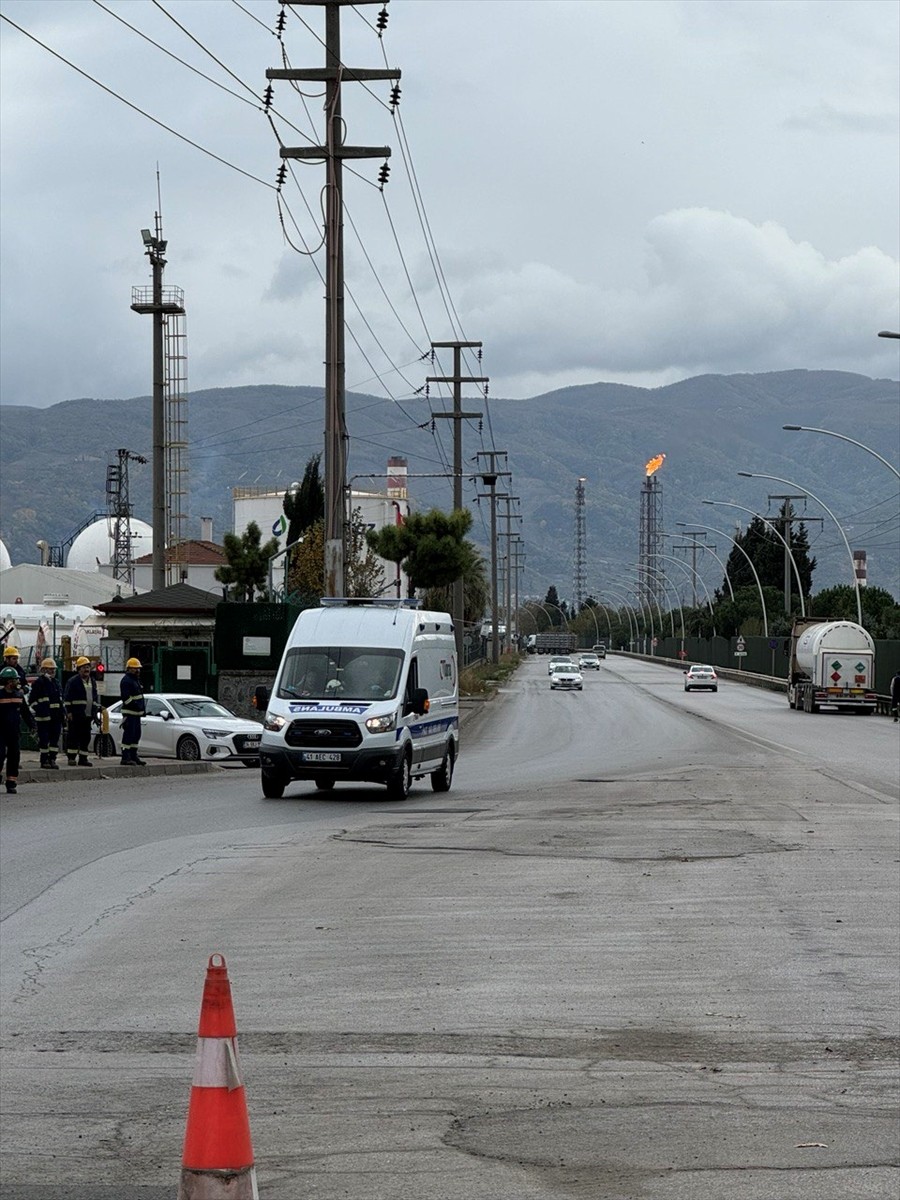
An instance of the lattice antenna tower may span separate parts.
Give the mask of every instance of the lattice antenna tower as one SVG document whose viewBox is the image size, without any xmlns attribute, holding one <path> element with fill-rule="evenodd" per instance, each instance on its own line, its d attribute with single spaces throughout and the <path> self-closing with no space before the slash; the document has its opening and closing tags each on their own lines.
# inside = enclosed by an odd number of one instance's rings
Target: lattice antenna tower
<svg viewBox="0 0 900 1200">
<path fill-rule="evenodd" d="M 112 567 L 114 579 L 134 586 L 134 566 L 132 549 L 131 518 L 133 514 L 129 490 L 129 460 L 146 465 L 147 459 L 128 450 L 119 448 L 115 462 L 108 464 L 106 483 L 107 513 L 107 528 L 113 543 Z"/>
<path fill-rule="evenodd" d="M 645 476 L 640 498 L 639 555 L 639 591 L 643 602 L 647 604 L 664 604 L 662 577 L 663 573 L 660 557 L 663 543 L 663 500 L 662 489 L 657 473 L 665 459 L 665 454 L 659 454 L 645 464 Z"/>
<path fill-rule="evenodd" d="M 576 614 L 582 610 L 586 593 L 586 531 L 585 508 L 585 478 L 579 477 L 576 484 L 575 503 L 574 564 L 573 589 L 573 610 Z"/>
</svg>

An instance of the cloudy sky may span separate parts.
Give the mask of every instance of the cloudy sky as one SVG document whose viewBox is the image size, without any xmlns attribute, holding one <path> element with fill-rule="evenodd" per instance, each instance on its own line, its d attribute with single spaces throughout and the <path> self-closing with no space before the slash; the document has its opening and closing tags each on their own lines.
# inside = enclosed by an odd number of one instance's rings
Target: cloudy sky
<svg viewBox="0 0 900 1200">
<path fill-rule="evenodd" d="M 348 327 L 347 387 L 402 398 L 422 383 L 427 369 L 417 360 L 431 340 L 482 339 L 492 395 L 516 397 L 600 379 L 655 385 L 700 373 L 828 367 L 896 378 L 898 343 L 876 338 L 877 330 L 900 328 L 898 305 L 898 4 L 886 0 L 391 0 L 389 25 L 381 45 L 373 28 L 379 4 L 344 9 L 342 58 L 349 66 L 401 68 L 400 122 L 387 106 L 389 83 L 345 85 L 343 105 L 348 144 L 392 146 L 391 176 L 382 197 L 376 185 L 380 160 L 360 160 L 345 178 Z M 272 33 L 280 6 L 271 0 L 0 0 L 2 47 L 2 403 L 44 405 L 76 397 L 128 397 L 150 391 L 150 322 L 129 311 L 132 286 L 150 283 L 139 230 L 153 223 L 159 167 L 169 283 L 186 292 L 190 389 L 251 383 L 320 384 L 323 353 L 322 256 L 297 252 L 320 243 L 323 166 L 297 163 L 285 183 L 283 218 L 296 250 L 284 239 L 274 186 L 280 161 L 275 133 L 259 106 L 268 66 L 322 66 L 322 11 L 305 5 L 287 13 L 282 45 Z M 285 145 L 319 143 L 323 102 L 317 84 L 275 83 L 273 123 Z M 83 72 L 63 63 L 8 22 L 21 27 Z"/>
</svg>

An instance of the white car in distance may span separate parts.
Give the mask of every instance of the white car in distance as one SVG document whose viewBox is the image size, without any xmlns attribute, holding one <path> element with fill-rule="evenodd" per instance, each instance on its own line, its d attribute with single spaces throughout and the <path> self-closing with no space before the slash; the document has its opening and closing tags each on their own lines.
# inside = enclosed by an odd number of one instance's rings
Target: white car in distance
<svg viewBox="0 0 900 1200">
<path fill-rule="evenodd" d="M 573 665 L 569 657 L 560 655 L 556 655 L 551 657 L 548 663 L 548 675 L 552 675 L 554 671 L 559 664 L 566 664 Z"/>
<path fill-rule="evenodd" d="M 684 691 L 688 692 L 697 689 L 707 689 L 717 692 L 718 678 L 713 666 L 707 665 L 694 665 L 685 671 L 684 684 Z"/>
<path fill-rule="evenodd" d="M 559 660 L 555 665 L 550 675 L 550 684 L 551 690 L 583 690 L 583 677 L 573 662 Z"/>
<path fill-rule="evenodd" d="M 589 670 L 600 670 L 600 660 L 597 654 L 593 653 L 587 653 L 580 656 L 578 662 L 578 667 L 580 671 Z"/>
</svg>

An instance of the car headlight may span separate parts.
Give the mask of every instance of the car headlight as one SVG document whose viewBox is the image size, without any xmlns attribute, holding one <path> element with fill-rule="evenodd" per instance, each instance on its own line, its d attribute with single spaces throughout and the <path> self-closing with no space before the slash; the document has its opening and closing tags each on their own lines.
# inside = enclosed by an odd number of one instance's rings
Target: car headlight
<svg viewBox="0 0 900 1200">
<path fill-rule="evenodd" d="M 384 716 L 368 718 L 364 723 L 368 731 L 374 733 L 382 733 L 391 731 L 396 728 L 396 723 L 397 715 L 396 710 L 392 713 Z"/>
<path fill-rule="evenodd" d="M 228 732 L 226 731 L 215 729 L 201 729 L 204 736 L 213 740 L 226 738 L 230 736 Z"/>
<path fill-rule="evenodd" d="M 263 728 L 268 731 L 278 731 L 284 727 L 287 722 L 285 718 L 279 715 L 271 715 L 267 713 L 263 724 Z"/>
</svg>

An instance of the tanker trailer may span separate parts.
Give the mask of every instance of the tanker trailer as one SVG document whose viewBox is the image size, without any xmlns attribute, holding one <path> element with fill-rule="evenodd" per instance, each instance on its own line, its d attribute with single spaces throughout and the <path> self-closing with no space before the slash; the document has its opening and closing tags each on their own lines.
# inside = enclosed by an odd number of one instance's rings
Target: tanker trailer
<svg viewBox="0 0 900 1200">
<path fill-rule="evenodd" d="M 836 706 L 839 710 L 869 713 L 876 711 L 876 697 L 874 686 L 874 643 L 867 630 L 853 621 L 805 618 L 795 620 L 791 640 L 791 660 L 788 684 L 788 698 L 790 707 L 809 713 L 817 713 L 822 705 Z"/>
</svg>

